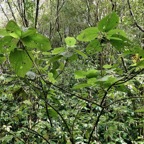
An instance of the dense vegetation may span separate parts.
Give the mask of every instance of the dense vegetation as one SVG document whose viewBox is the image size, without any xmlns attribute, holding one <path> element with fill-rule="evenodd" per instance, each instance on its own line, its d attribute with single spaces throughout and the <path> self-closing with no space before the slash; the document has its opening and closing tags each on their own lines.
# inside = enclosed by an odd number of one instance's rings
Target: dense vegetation
<svg viewBox="0 0 144 144">
<path fill-rule="evenodd" d="M 0 143 L 3 144 L 84 144 L 144 144 L 144 53 L 144 31 L 142 18 L 143 14 L 144 4 L 143 0 L 137 0 L 133 1 L 125 0 L 82 0 L 73 1 L 69 0 L 53 0 L 41 1 L 37 0 L 33 1 L 27 0 L 13 0 L 9 1 L 3 1 L 1 5 L 1 12 L 4 16 L 0 31 L 0 84 Z"/>
</svg>

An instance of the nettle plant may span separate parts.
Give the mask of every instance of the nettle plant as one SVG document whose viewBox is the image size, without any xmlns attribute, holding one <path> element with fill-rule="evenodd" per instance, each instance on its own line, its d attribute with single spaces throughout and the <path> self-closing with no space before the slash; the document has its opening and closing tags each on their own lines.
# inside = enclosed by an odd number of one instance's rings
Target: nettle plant
<svg viewBox="0 0 144 144">
<path fill-rule="evenodd" d="M 128 139 L 134 140 L 143 134 L 137 130 L 134 139 L 130 133 L 135 125 L 142 124 L 141 114 L 144 110 L 143 106 L 142 95 L 136 96 L 140 92 L 143 87 L 142 82 L 143 81 L 142 74 L 144 70 L 144 53 L 140 46 L 134 46 L 131 40 L 128 39 L 126 34 L 123 30 L 117 29 L 119 18 L 115 12 L 113 12 L 101 20 L 96 27 L 90 27 L 82 31 L 76 38 L 72 37 L 65 38 L 65 44 L 58 48 L 52 48 L 48 38 L 38 33 L 36 29 L 32 28 L 21 29 L 14 21 L 9 21 L 5 29 L 1 29 L 0 32 L 1 37 L 0 40 L 0 60 L 1 64 L 7 64 L 11 66 L 6 68 L 8 68 L 13 70 L 15 74 L 11 73 L 10 77 L 14 75 L 14 78 L 18 79 L 16 84 L 15 79 L 7 80 L 1 77 L 1 81 L 4 80 L 3 84 L 7 86 L 6 91 L 12 92 L 9 94 L 1 90 L 1 95 L 6 99 L 1 98 L 1 103 L 7 106 L 0 111 L 8 110 L 11 111 L 6 116 L 4 113 L 1 119 L 2 123 L 1 129 L 0 142 L 5 143 L 27 143 L 31 142 L 36 143 L 49 143 L 53 144 L 62 143 L 85 143 L 90 144 L 100 142 L 104 143 L 113 142 L 123 142 L 123 139 Z M 113 61 L 113 64 L 106 60 L 102 59 L 102 56 L 108 46 L 114 51 L 114 55 L 119 53 L 118 60 L 120 57 L 120 66 Z M 88 58 L 95 55 L 100 58 L 100 66 L 96 66 L 88 64 L 89 69 L 84 65 L 78 65 L 82 68 L 77 69 L 77 64 L 72 61 L 79 63 L 83 58 L 86 63 Z M 137 60 L 133 63 L 129 60 L 129 56 L 137 54 Z M 84 43 L 88 44 L 85 49 L 79 49 L 77 45 L 85 45 Z M 133 112 L 135 117 L 138 117 L 138 121 L 132 119 L 131 115 Z M 9 105 L 9 101 L 13 101 L 16 100 L 16 104 Z M 7 103 L 3 103 L 5 99 L 9 100 Z M 68 81 L 71 76 L 72 82 Z M 123 100 L 130 100 L 124 103 Z M 72 63 L 75 67 L 71 67 Z M 19 99 L 15 99 L 15 97 L 19 97 Z M 139 103 L 134 99 L 138 99 Z"/>
</svg>

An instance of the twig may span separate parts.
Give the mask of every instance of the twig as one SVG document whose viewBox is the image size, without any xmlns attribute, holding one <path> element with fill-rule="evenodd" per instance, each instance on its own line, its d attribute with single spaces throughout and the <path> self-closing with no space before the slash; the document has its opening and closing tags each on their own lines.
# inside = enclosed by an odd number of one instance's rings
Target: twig
<svg viewBox="0 0 144 144">
<path fill-rule="evenodd" d="M 37 28 L 38 17 L 39 11 L 39 4 L 40 0 L 37 0 L 36 3 L 36 9 L 35 22 L 35 28 Z"/>
<path fill-rule="evenodd" d="M 130 2 L 131 1 L 127 0 L 128 5 L 131 17 L 133 18 L 134 23 L 139 30 L 143 32 L 144 32 L 144 30 L 137 22 L 134 15 L 131 7 Z"/>
</svg>

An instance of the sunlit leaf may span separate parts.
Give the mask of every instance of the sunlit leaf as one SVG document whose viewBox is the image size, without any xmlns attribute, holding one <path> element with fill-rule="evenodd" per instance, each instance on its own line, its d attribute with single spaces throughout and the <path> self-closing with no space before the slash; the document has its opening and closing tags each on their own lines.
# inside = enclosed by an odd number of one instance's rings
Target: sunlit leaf
<svg viewBox="0 0 144 144">
<path fill-rule="evenodd" d="M 72 47 L 70 46 L 74 46 L 76 43 L 76 39 L 73 37 L 68 37 L 66 38 L 65 39 L 66 45 Z"/>
</svg>

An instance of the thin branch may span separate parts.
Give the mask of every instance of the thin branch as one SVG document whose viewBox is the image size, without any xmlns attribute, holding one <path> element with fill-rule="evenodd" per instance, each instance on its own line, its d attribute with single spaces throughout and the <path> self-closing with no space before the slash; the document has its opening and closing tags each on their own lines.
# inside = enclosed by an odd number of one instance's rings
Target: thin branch
<svg viewBox="0 0 144 144">
<path fill-rule="evenodd" d="M 15 21 L 16 21 L 16 19 L 13 11 L 9 1 L 7 1 L 7 3 L 10 9 L 12 15 Z"/>
<path fill-rule="evenodd" d="M 34 130 L 29 128 L 30 127 L 23 127 L 26 128 L 30 131 L 29 132 L 36 134 L 34 135 L 37 135 L 47 142 L 49 144 L 51 143 L 44 137 L 42 137 L 44 136 L 38 133 L 38 132 Z"/>
<path fill-rule="evenodd" d="M 9 20 L 9 19 L 2 6 L 0 5 L 1 8 L 3 13 L 7 19 L 8 22 Z"/>
<path fill-rule="evenodd" d="M 104 107 L 107 108 L 115 103 L 117 103 L 125 100 L 136 99 L 144 99 L 144 97 L 136 97 L 138 96 L 135 97 L 123 98 L 112 102 L 106 106 Z"/>
<path fill-rule="evenodd" d="M 36 9 L 35 22 L 35 28 L 37 28 L 38 17 L 39 11 L 39 4 L 40 0 L 37 0 L 36 3 Z"/>
<path fill-rule="evenodd" d="M 89 137 L 88 144 L 90 144 L 92 137 L 93 134 L 95 129 L 97 126 L 99 122 L 100 118 L 102 115 L 106 107 L 104 106 L 105 102 L 105 100 L 109 91 L 111 90 L 111 88 L 115 86 L 120 84 L 125 83 L 130 80 L 137 76 L 139 74 L 144 71 L 144 68 L 138 71 L 133 74 L 133 70 L 130 74 L 130 76 L 128 75 L 121 79 L 115 82 L 109 86 L 105 92 L 100 104 L 102 108 L 96 120 L 96 122 L 95 122 L 92 130 Z"/>
<path fill-rule="evenodd" d="M 130 2 L 131 1 L 127 0 L 128 5 L 131 17 L 132 17 L 135 25 L 140 31 L 144 32 L 144 30 L 137 22 L 134 15 L 131 7 Z"/>
</svg>

